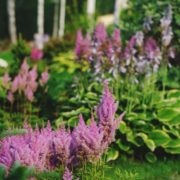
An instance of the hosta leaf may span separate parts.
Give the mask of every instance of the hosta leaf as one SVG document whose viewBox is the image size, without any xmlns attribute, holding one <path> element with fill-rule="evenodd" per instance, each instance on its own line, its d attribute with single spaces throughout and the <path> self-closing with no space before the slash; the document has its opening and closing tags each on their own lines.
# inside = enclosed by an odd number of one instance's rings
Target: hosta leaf
<svg viewBox="0 0 180 180">
<path fill-rule="evenodd" d="M 131 131 L 127 133 L 126 136 L 128 141 L 134 144 L 139 147 L 141 145 L 136 141 L 136 137 L 132 131 Z"/>
<path fill-rule="evenodd" d="M 156 147 L 156 146 L 153 140 L 149 139 L 145 139 L 144 141 L 148 148 L 152 151 L 154 151 Z"/>
<path fill-rule="evenodd" d="M 180 90 L 172 90 L 168 92 L 167 97 L 168 98 L 180 98 Z"/>
<path fill-rule="evenodd" d="M 152 163 L 156 162 L 157 158 L 158 157 L 154 156 L 156 155 L 151 152 L 148 152 L 145 156 L 146 160 L 151 163 Z"/>
<path fill-rule="evenodd" d="M 153 140 L 147 138 L 149 137 L 145 134 L 143 133 L 139 133 L 136 135 L 142 138 L 144 142 L 151 151 L 154 151 L 156 147 L 156 146 Z"/>
<path fill-rule="evenodd" d="M 88 92 L 85 96 L 89 99 L 98 100 L 98 98 L 97 94 L 96 94 L 92 92 Z"/>
<path fill-rule="evenodd" d="M 178 148 L 167 148 L 164 150 L 168 153 L 173 154 L 180 154 L 180 147 L 176 147 Z"/>
<path fill-rule="evenodd" d="M 125 133 L 129 131 L 129 129 L 124 121 L 121 121 L 119 128 L 119 129 L 122 134 L 127 134 Z"/>
<path fill-rule="evenodd" d="M 159 110 L 157 116 L 158 120 L 163 121 L 164 122 L 173 120 L 174 117 L 179 116 L 180 118 L 180 111 L 177 110 L 172 108 L 165 108 L 167 109 L 163 109 Z"/>
<path fill-rule="evenodd" d="M 119 156 L 119 151 L 114 148 L 109 148 L 107 154 L 107 162 L 114 160 L 116 160 Z"/>
<path fill-rule="evenodd" d="M 128 151 L 130 147 L 129 146 L 122 143 L 120 139 L 119 138 L 116 142 L 119 148 L 124 151 Z"/>
<path fill-rule="evenodd" d="M 162 147 L 169 148 L 180 148 L 180 139 L 173 139 L 169 141 L 168 144 L 167 144 L 164 146 Z"/>
<path fill-rule="evenodd" d="M 171 126 L 178 125 L 180 124 L 180 115 L 178 115 L 174 117 L 170 120 L 172 121 L 168 121 L 167 124 Z"/>
<path fill-rule="evenodd" d="M 170 139 L 169 135 L 165 132 L 161 130 L 154 130 L 150 133 L 149 134 L 149 138 L 153 140 L 156 146 L 160 146 L 165 145 L 170 141 Z"/>
</svg>

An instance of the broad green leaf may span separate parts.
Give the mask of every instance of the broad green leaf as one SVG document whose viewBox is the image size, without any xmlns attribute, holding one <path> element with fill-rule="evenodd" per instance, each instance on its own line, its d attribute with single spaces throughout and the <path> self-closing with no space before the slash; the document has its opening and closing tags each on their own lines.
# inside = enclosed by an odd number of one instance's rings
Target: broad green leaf
<svg viewBox="0 0 180 180">
<path fill-rule="evenodd" d="M 153 140 L 156 146 L 160 146 L 165 145 L 170 141 L 170 139 L 169 135 L 165 132 L 161 130 L 154 130 L 150 133 L 149 134 L 149 138 Z"/>
<path fill-rule="evenodd" d="M 116 160 L 119 156 L 119 151 L 114 148 L 113 149 L 112 147 L 108 149 L 107 156 L 107 162 L 114 160 Z"/>
<path fill-rule="evenodd" d="M 156 147 L 156 146 L 153 140 L 149 139 L 145 139 L 144 141 L 148 148 L 152 151 L 154 151 Z"/>
<path fill-rule="evenodd" d="M 173 139 L 171 140 L 165 145 L 162 147 L 169 148 L 180 148 L 180 139 Z"/>
<path fill-rule="evenodd" d="M 170 90 L 167 95 L 167 98 L 180 98 L 180 90 Z"/>
<path fill-rule="evenodd" d="M 180 154 L 180 147 L 176 147 L 178 148 L 165 148 L 165 151 L 168 153 L 173 154 L 177 154 L 175 155 Z"/>
<path fill-rule="evenodd" d="M 129 129 L 124 121 L 121 121 L 120 126 L 119 124 L 119 129 L 122 134 L 126 134 L 127 131 L 128 133 Z"/>
<path fill-rule="evenodd" d="M 151 152 L 148 152 L 145 156 L 146 160 L 151 163 L 152 163 L 156 162 L 157 158 L 158 157 L 154 156 L 156 155 Z"/>
<path fill-rule="evenodd" d="M 179 116 L 180 118 L 180 111 L 176 110 L 172 108 L 165 108 L 167 109 L 163 109 L 159 110 L 157 116 L 158 120 L 162 121 L 163 122 L 169 121 L 173 120 L 174 117 Z"/>
<path fill-rule="evenodd" d="M 123 144 L 121 140 L 119 138 L 116 142 L 118 146 L 121 150 L 125 151 L 125 152 L 129 150 L 130 147 L 127 145 Z"/>
</svg>

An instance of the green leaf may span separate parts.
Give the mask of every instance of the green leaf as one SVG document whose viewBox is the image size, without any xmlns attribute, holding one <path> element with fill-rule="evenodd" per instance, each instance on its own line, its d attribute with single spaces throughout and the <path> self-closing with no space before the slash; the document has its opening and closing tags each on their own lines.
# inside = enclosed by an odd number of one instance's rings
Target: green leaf
<svg viewBox="0 0 180 180">
<path fill-rule="evenodd" d="M 176 147 L 178 148 L 167 148 L 164 150 L 168 153 L 178 155 L 176 154 L 180 154 L 180 147 Z"/>
<path fill-rule="evenodd" d="M 170 141 L 170 139 L 169 135 L 165 132 L 161 130 L 154 130 L 150 133 L 149 134 L 149 138 L 153 140 L 156 146 L 160 146 L 165 145 Z"/>
<path fill-rule="evenodd" d="M 126 152 L 131 148 L 127 145 L 123 144 L 121 140 L 119 138 L 116 142 L 119 148 L 124 151 Z"/>
<path fill-rule="evenodd" d="M 158 120 L 163 121 L 161 122 L 171 121 L 174 117 L 179 116 L 180 118 L 180 111 L 176 110 L 172 108 L 165 108 L 167 109 L 163 109 L 159 110 L 157 116 Z"/>
<path fill-rule="evenodd" d="M 169 148 L 180 148 L 180 139 L 173 139 L 171 140 L 165 145 L 162 147 Z"/>
<path fill-rule="evenodd" d="M 119 151 L 114 148 L 113 149 L 112 147 L 108 149 L 107 156 L 107 162 L 114 160 L 116 160 L 119 156 Z"/>
<path fill-rule="evenodd" d="M 148 152 L 145 156 L 145 157 L 148 162 L 152 163 L 156 162 L 157 158 L 152 152 Z"/>
<path fill-rule="evenodd" d="M 129 129 L 124 121 L 121 121 L 120 126 L 119 124 L 119 129 L 122 134 L 126 134 L 127 131 L 128 133 Z"/>
<path fill-rule="evenodd" d="M 150 150 L 153 151 L 155 150 L 156 146 L 153 140 L 149 139 L 145 139 L 147 140 L 144 140 L 145 143 Z"/>
</svg>

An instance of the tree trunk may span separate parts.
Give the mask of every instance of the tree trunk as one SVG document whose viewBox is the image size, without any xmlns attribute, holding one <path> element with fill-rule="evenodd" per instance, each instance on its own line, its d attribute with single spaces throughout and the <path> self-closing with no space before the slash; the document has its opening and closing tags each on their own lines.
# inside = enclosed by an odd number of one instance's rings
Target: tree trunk
<svg viewBox="0 0 180 180">
<path fill-rule="evenodd" d="M 114 22 L 115 24 L 119 24 L 119 20 L 121 5 L 122 4 L 121 1 L 123 0 L 117 0 L 115 1 L 114 12 Z"/>
<path fill-rule="evenodd" d="M 37 19 L 38 17 L 37 21 L 38 33 L 39 35 L 43 35 L 44 33 L 44 0 L 38 0 L 38 15 Z"/>
<path fill-rule="evenodd" d="M 58 34 L 59 38 L 62 38 L 64 36 L 65 22 L 65 12 L 66 4 L 66 0 L 61 0 L 60 3 L 61 1 L 60 6 L 60 17 L 59 26 L 59 30 Z"/>
<path fill-rule="evenodd" d="M 93 31 L 94 17 L 96 4 L 96 0 L 88 0 L 87 5 L 87 13 L 90 26 L 90 27 L 89 31 L 92 32 Z"/>
<path fill-rule="evenodd" d="M 12 43 L 16 43 L 17 41 L 16 29 L 16 25 L 15 10 L 15 0 L 8 0 L 7 3 L 7 8 L 9 20 L 9 30 L 10 38 Z"/>
<path fill-rule="evenodd" d="M 57 14 L 59 14 L 58 1 L 55 1 L 54 4 L 54 11 L 53 26 L 53 37 L 56 38 L 57 38 L 58 34 L 58 19 L 59 15 Z"/>
<path fill-rule="evenodd" d="M 95 12 L 95 8 L 96 0 L 88 0 L 87 5 L 87 12 L 88 16 L 93 16 Z"/>
</svg>

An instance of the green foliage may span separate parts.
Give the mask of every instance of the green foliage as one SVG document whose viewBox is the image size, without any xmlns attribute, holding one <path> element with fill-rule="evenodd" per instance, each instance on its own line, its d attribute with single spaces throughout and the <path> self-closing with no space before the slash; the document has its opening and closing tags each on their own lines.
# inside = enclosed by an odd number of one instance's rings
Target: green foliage
<svg viewBox="0 0 180 180">
<path fill-rule="evenodd" d="M 0 179 L 3 180 L 26 180 L 31 177 L 32 177 L 33 173 L 34 173 L 34 169 L 31 167 L 25 167 L 21 166 L 18 162 L 15 162 L 13 166 L 11 168 L 9 172 L 8 176 L 6 176 L 6 170 L 4 166 L 0 166 Z"/>
</svg>

